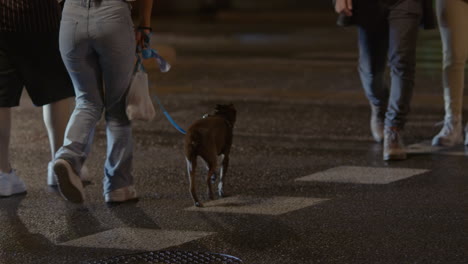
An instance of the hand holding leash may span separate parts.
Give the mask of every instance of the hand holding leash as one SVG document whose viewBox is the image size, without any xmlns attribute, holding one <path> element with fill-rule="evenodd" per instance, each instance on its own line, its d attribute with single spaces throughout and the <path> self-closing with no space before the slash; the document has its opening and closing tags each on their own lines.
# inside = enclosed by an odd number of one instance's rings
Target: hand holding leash
<svg viewBox="0 0 468 264">
<path fill-rule="evenodd" d="M 151 38 L 152 33 L 150 32 L 150 28 L 140 28 L 139 26 L 139 32 L 141 36 L 140 38 L 141 44 L 137 44 L 137 53 L 141 53 L 143 59 L 149 59 L 154 58 L 159 66 L 161 72 L 167 72 L 170 70 L 171 66 L 164 58 L 162 58 L 156 50 L 151 48 L 150 44 Z"/>
<path fill-rule="evenodd" d="M 141 63 L 141 59 L 149 59 L 154 58 L 159 66 L 161 72 L 168 72 L 172 66 L 161 56 L 160 56 L 156 50 L 150 47 L 150 43 L 151 33 L 140 32 L 142 40 L 143 45 L 137 45 L 137 57 L 138 63 L 137 61 L 138 66 L 136 67 L 141 67 L 144 72 L 145 70 Z M 186 131 L 179 126 L 172 118 L 162 104 L 159 99 L 155 94 L 153 97 L 160 107 L 163 113 L 166 117 L 169 122 L 182 134 L 186 134 Z M 141 52 L 141 56 L 139 55 Z"/>
</svg>

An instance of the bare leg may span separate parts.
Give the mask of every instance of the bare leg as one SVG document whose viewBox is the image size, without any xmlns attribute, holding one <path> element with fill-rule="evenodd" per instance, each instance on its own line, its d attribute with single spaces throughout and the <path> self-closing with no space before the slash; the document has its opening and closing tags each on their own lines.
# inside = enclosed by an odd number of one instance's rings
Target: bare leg
<svg viewBox="0 0 468 264">
<path fill-rule="evenodd" d="M 63 144 L 65 131 L 68 123 L 71 112 L 71 103 L 72 98 L 68 98 L 43 106 L 43 117 L 44 121 L 47 131 L 50 145 L 51 155 L 51 160 L 54 160 L 55 153 Z"/>
<path fill-rule="evenodd" d="M 0 107 L 0 164 L 0 173 L 10 173 L 11 169 L 9 161 L 9 144 L 10 140 L 11 120 L 11 109 L 8 107 Z"/>
</svg>

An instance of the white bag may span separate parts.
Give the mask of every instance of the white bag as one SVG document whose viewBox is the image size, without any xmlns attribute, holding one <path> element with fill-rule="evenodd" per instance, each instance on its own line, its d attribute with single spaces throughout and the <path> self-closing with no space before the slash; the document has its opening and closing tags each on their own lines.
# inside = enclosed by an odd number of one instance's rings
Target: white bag
<svg viewBox="0 0 468 264">
<path fill-rule="evenodd" d="M 144 70 L 141 64 L 141 60 L 137 60 L 136 69 L 133 75 L 130 85 L 126 100 L 126 113 L 130 121 L 131 120 L 136 120 L 151 121 L 155 116 L 155 110 L 149 92 L 149 88 L 148 75 Z"/>
</svg>

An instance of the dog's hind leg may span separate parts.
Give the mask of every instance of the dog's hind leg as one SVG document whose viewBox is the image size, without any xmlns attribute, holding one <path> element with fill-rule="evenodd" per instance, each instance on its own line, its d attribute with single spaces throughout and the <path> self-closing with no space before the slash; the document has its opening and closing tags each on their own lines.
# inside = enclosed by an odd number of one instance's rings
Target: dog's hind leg
<svg viewBox="0 0 468 264">
<path fill-rule="evenodd" d="M 213 172 L 213 175 L 211 177 L 211 183 L 214 184 L 216 182 L 217 176 L 216 172 Z"/>
<path fill-rule="evenodd" d="M 214 154 L 210 154 L 206 156 L 205 157 L 204 159 L 208 165 L 209 168 L 206 180 L 209 199 L 213 200 L 214 198 L 212 187 L 212 178 L 217 168 L 217 156 Z"/>
<path fill-rule="evenodd" d="M 189 190 L 193 200 L 195 206 L 198 207 L 202 207 L 202 205 L 198 200 L 197 196 L 196 195 L 195 176 L 196 167 L 197 165 L 197 161 L 196 157 L 191 161 L 187 158 L 186 157 L 187 168 L 189 179 Z"/>
<path fill-rule="evenodd" d="M 229 163 L 229 156 L 230 155 L 227 154 L 223 155 L 222 165 L 220 171 L 219 181 L 218 186 L 218 193 L 219 197 L 224 197 L 225 195 L 223 188 L 223 183 L 224 177 L 227 172 L 228 167 Z"/>
<path fill-rule="evenodd" d="M 217 175 L 216 171 L 214 172 L 213 173 L 211 177 L 211 182 L 213 185 L 216 181 Z M 209 166 L 207 162 L 205 162 L 206 171 L 208 172 L 210 170 Z"/>
<path fill-rule="evenodd" d="M 207 180 L 206 178 L 207 182 L 208 190 L 208 195 L 210 200 L 214 200 L 214 197 L 212 187 L 212 178 L 215 172 L 215 166 L 213 169 L 213 167 L 208 171 Z"/>
</svg>

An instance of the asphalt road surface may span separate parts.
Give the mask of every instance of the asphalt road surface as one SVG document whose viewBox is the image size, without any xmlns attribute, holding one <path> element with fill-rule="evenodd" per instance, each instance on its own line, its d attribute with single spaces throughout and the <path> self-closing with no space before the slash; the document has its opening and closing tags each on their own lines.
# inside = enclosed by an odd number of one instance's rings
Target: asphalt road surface
<svg viewBox="0 0 468 264">
<path fill-rule="evenodd" d="M 33 107 L 26 95 L 20 106 L 13 111 L 12 164 L 29 189 L 26 195 L 0 199 L 0 263 L 77 263 L 151 251 L 209 252 L 232 255 L 252 264 L 365 263 L 468 263 L 468 150 L 461 146 L 448 149 L 431 148 L 429 142 L 441 127 L 436 125 L 443 119 L 440 42 L 437 31 L 421 32 L 418 53 L 417 78 L 411 114 L 404 135 L 410 155 L 406 161 L 383 162 L 381 145 L 373 142 L 369 130 L 369 108 L 358 79 L 356 63 L 356 31 L 352 28 L 335 28 L 331 17 L 313 18 L 307 23 L 298 18 L 287 24 L 271 16 L 267 21 L 254 21 L 231 14 L 213 23 L 191 18 L 177 18 L 155 21 L 154 45 L 174 65 L 170 73 L 158 73 L 152 62 L 146 62 L 152 83 L 152 94 L 157 95 L 174 120 L 184 128 L 221 103 L 233 103 L 238 111 L 229 171 L 225 181 L 226 198 L 208 202 L 205 192 L 203 167 L 198 170 L 198 193 L 206 208 L 194 208 L 188 192 L 188 181 L 183 153 L 183 135 L 170 125 L 158 107 L 156 119 L 150 122 L 134 122 L 134 167 L 135 185 L 140 197 L 139 202 L 111 207 L 105 205 L 102 193 L 103 165 L 106 145 L 104 123 L 99 123 L 91 155 L 87 161 L 92 183 L 85 188 L 87 199 L 83 206 L 66 203 L 53 189 L 46 188 L 46 173 L 49 160 L 48 144 L 40 109 Z"/>
</svg>

